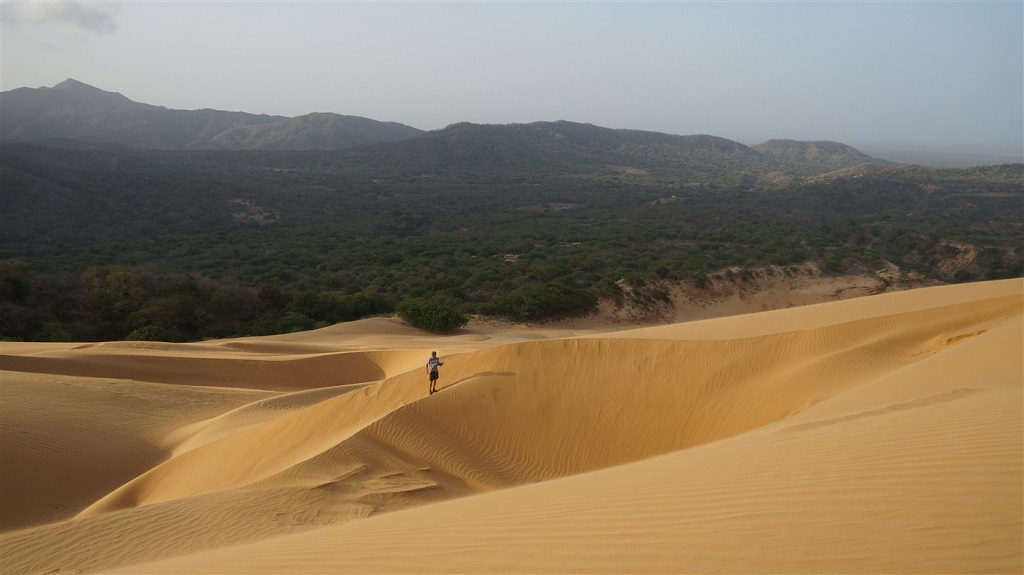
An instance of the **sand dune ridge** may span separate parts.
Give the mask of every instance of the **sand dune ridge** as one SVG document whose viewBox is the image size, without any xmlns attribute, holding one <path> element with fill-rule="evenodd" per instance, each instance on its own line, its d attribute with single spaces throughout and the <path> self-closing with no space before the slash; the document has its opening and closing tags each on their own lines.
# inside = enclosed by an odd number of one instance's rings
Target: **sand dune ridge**
<svg viewBox="0 0 1024 575">
<path fill-rule="evenodd" d="M 384 318 L 302 334 L 186 345 L 4 346 L 3 355 L 3 505 L 15 528 L 0 533 L 4 573 L 119 570 L 136 573 L 545 572 L 1019 572 L 1024 566 L 1024 357 L 1024 281 L 1014 280 L 899 293 L 783 311 L 643 329 L 576 335 L 570 330 L 431 336 Z M 65 474 L 95 450 L 105 463 L 136 455 L 141 459 L 101 481 L 101 466 L 87 470 L 92 500 L 77 493 L 74 481 L 50 482 L 35 491 L 29 474 Z M 427 396 L 423 361 L 434 348 L 445 358 L 440 394 Z M 39 511 L 48 504 L 66 506 L 56 521 Z"/>
</svg>

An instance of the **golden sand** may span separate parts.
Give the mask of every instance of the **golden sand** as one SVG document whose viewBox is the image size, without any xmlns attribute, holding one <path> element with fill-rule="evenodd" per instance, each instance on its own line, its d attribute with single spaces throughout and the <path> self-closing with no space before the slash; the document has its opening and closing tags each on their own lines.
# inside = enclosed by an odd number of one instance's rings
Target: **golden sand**
<svg viewBox="0 0 1024 575">
<path fill-rule="evenodd" d="M 5 573 L 833 573 L 1021 573 L 1024 564 L 1024 280 L 1008 280 L 912 290 L 782 310 L 627 330 L 478 326 L 447 337 L 426 334 L 389 317 L 365 320 L 300 334 L 182 344 L 112 342 L 99 344 L 0 343 L 0 572 Z M 438 394 L 428 396 L 424 364 L 433 349 L 445 360 Z"/>
</svg>

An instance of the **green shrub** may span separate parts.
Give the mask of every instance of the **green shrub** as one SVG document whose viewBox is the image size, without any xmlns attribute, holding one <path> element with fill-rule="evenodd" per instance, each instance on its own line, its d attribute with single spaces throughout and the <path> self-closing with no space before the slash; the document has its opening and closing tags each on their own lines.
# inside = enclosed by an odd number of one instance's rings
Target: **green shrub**
<svg viewBox="0 0 1024 575">
<path fill-rule="evenodd" d="M 401 318 L 415 327 L 435 332 L 443 332 L 452 331 L 463 326 L 468 322 L 468 318 L 457 310 L 444 305 L 421 298 L 411 298 L 403 301 L 396 306 L 396 311 Z"/>
<path fill-rule="evenodd" d="M 597 302 L 596 297 L 589 291 L 556 284 L 524 286 L 496 299 L 494 308 L 501 314 L 517 320 L 536 320 L 586 314 L 593 310 Z"/>
</svg>

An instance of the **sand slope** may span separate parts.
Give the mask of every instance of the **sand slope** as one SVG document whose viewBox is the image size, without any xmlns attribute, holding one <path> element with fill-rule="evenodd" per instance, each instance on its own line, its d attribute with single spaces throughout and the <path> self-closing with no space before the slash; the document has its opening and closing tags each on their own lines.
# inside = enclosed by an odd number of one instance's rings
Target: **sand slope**
<svg viewBox="0 0 1024 575">
<path fill-rule="evenodd" d="M 610 333 L 478 331 L 447 337 L 431 336 L 382 318 L 302 334 L 181 346 L 3 344 L 1 568 L 7 573 L 119 571 L 128 573 L 611 572 L 1018 572 L 1024 569 L 1024 397 L 1024 281 L 1013 280 L 917 290 L 766 313 Z M 422 364 L 433 348 L 446 358 L 440 394 L 427 397 Z"/>
</svg>

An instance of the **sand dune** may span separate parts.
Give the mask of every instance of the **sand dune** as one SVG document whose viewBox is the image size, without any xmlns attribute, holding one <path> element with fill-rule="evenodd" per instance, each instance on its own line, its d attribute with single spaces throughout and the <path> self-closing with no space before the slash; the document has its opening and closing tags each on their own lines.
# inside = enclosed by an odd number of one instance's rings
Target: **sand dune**
<svg viewBox="0 0 1024 575">
<path fill-rule="evenodd" d="M 479 328 L 440 338 L 383 317 L 300 334 L 186 345 L 109 343 L 95 345 L 3 344 L 0 568 L 5 573 L 90 572 L 155 573 L 581 572 L 1021 572 L 1024 568 L 1024 281 L 1011 280 L 915 290 L 756 314 L 621 331 Z M 422 364 L 433 349 L 445 358 L 440 393 L 429 397 Z"/>
</svg>

